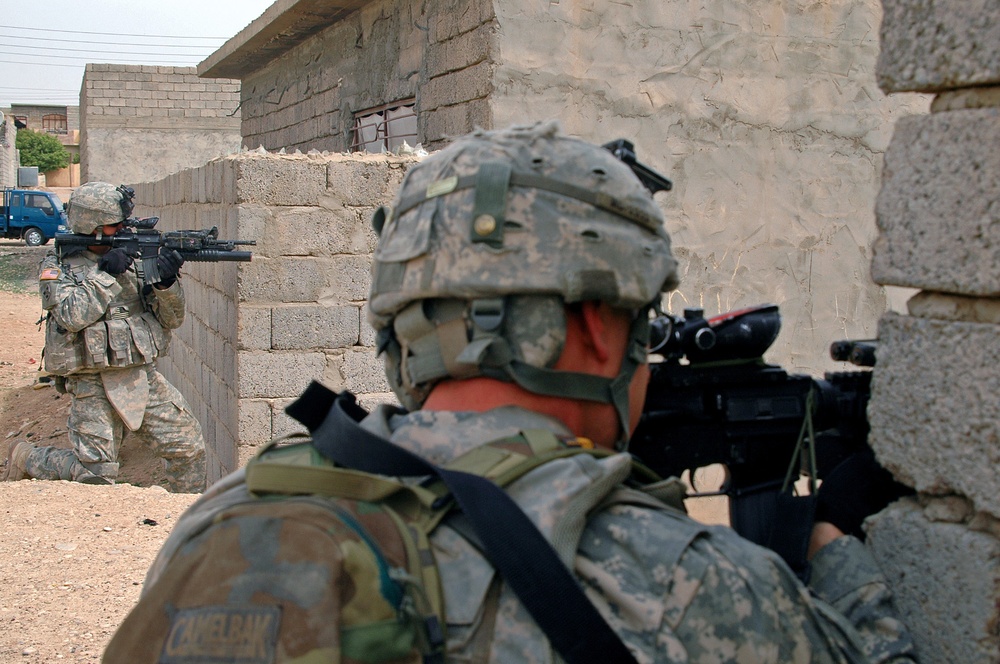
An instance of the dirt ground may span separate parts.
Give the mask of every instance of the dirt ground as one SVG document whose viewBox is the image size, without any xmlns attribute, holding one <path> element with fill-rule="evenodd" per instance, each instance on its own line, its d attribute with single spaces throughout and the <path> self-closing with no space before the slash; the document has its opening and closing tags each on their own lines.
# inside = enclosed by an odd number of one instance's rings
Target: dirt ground
<svg viewBox="0 0 1000 664">
<path fill-rule="evenodd" d="M 176 520 L 196 496 L 171 494 L 164 490 L 160 461 L 135 439 L 125 439 L 121 456 L 121 483 L 113 487 L 86 486 L 68 482 L 23 481 L 0 484 L 3 524 L 0 546 L 0 663 L 50 664 L 54 662 L 96 663 L 113 633 L 138 598 L 145 573 Z M 0 240 L 0 459 L 5 459 L 10 443 L 23 439 L 46 445 L 67 446 L 66 421 L 69 399 L 48 386 L 36 388 L 44 336 L 37 323 L 41 312 L 35 270 L 47 247 L 28 248 L 19 242 Z"/>
<path fill-rule="evenodd" d="M 177 519 L 197 496 L 172 494 L 162 488 L 164 481 L 159 459 L 135 439 L 126 437 L 121 453 L 120 484 L 110 487 L 30 480 L 0 484 L 0 512 L 3 516 L 0 544 L 0 663 L 49 664 L 56 662 L 87 664 L 99 662 L 105 646 L 138 598 L 145 573 Z M 38 321 L 41 311 L 36 278 L 37 266 L 47 247 L 29 248 L 19 242 L 0 240 L 0 461 L 5 460 L 10 443 L 24 438 L 39 444 L 69 447 L 66 425 L 69 398 L 38 382 L 44 336 Z M 692 516 L 709 523 L 727 522 L 724 499 L 710 498 L 688 502 Z"/>
</svg>

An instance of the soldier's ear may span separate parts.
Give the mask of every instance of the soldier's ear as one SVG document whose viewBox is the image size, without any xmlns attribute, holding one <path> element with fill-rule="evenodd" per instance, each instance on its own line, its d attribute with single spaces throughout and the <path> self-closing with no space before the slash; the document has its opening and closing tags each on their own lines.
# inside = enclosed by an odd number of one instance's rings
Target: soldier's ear
<svg viewBox="0 0 1000 664">
<path fill-rule="evenodd" d="M 601 362 L 605 362 L 610 357 L 611 351 L 609 340 L 607 336 L 607 327 L 605 317 L 608 313 L 606 304 L 596 301 L 587 301 L 582 303 L 578 307 L 582 336 L 581 341 L 589 346 L 591 350 Z"/>
</svg>

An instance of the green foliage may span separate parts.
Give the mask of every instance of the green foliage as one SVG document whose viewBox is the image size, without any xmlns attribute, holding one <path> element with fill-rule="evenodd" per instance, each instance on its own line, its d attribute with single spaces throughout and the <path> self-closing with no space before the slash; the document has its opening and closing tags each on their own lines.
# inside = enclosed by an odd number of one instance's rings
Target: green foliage
<svg viewBox="0 0 1000 664">
<path fill-rule="evenodd" d="M 78 153 L 74 153 L 72 159 L 72 163 L 75 164 L 79 164 L 80 162 L 80 154 Z"/>
<path fill-rule="evenodd" d="M 27 129 L 19 129 L 16 136 L 16 146 L 20 153 L 20 160 L 21 166 L 37 166 L 41 173 L 67 167 L 71 161 L 69 153 L 57 138 L 44 132 L 37 132 Z"/>
</svg>

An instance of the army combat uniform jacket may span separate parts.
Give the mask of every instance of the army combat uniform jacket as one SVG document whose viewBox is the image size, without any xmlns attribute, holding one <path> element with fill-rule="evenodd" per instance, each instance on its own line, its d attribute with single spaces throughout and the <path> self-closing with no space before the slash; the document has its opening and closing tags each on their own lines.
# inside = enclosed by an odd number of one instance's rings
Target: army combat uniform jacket
<svg viewBox="0 0 1000 664">
<path fill-rule="evenodd" d="M 825 547 L 814 559 L 811 587 L 805 588 L 777 555 L 738 537 L 732 529 L 698 524 L 683 514 L 683 507 L 616 497 L 632 466 L 627 453 L 601 458 L 580 454 L 545 463 L 509 485 L 506 489 L 573 570 L 587 596 L 640 662 L 787 663 L 824 662 L 913 663 L 911 639 L 892 608 L 890 593 L 871 556 L 858 540 L 846 536 Z M 432 533 L 431 545 L 443 585 L 448 662 L 559 662 L 542 631 L 476 548 L 445 523 Z M 570 437 L 562 424 L 521 408 L 507 407 L 481 413 L 419 411 L 399 416 L 384 408 L 366 417 L 362 426 L 439 465 L 484 444 L 530 429 L 546 429 L 562 437 Z M 181 518 L 147 576 L 144 592 L 154 587 L 172 556 L 227 505 L 246 500 L 243 469 L 217 483 Z M 273 551 L 243 551 L 254 564 L 274 569 Z M 311 589 L 312 575 L 282 577 L 282 587 Z"/>
<path fill-rule="evenodd" d="M 629 455 L 621 454 L 601 459 L 582 454 L 547 463 L 511 485 L 508 491 L 574 570 L 587 595 L 641 662 L 912 662 L 912 645 L 907 631 L 894 612 L 888 588 L 872 557 L 858 540 L 846 536 L 827 546 L 814 558 L 810 589 L 804 588 L 777 555 L 740 538 L 730 528 L 697 524 L 678 509 L 607 503 L 606 494 L 629 475 Z M 449 661 L 482 661 L 487 652 L 491 662 L 553 662 L 546 639 L 511 591 L 499 583 L 492 568 L 466 540 L 444 526 L 431 537 L 443 582 L 448 624 Z M 380 410 L 365 420 L 368 427 L 438 465 L 486 442 L 529 428 L 547 428 L 560 435 L 570 435 L 558 422 L 522 409 L 510 407 L 479 413 L 419 411 L 404 416 L 380 417 Z"/>
<path fill-rule="evenodd" d="M 164 290 L 152 288 L 142 293 L 134 268 L 117 277 L 97 268 L 99 256 L 86 249 L 60 259 L 53 250 L 49 252 L 40 264 L 39 281 L 43 308 L 47 313 L 44 367 L 48 373 L 63 376 L 79 373 L 96 373 L 109 368 L 128 368 L 149 364 L 167 352 L 171 330 L 181 326 L 185 313 L 184 294 L 179 282 Z"/>
<path fill-rule="evenodd" d="M 50 447 L 35 448 L 26 459 L 26 472 L 31 478 L 79 480 L 92 474 L 112 482 L 118 475 L 118 452 L 126 428 L 146 438 L 158 456 L 164 458 L 167 483 L 173 491 L 202 491 L 205 481 L 205 448 L 201 428 L 185 399 L 155 368 L 155 360 L 168 352 L 171 330 L 181 326 L 185 313 L 185 299 L 179 280 L 167 288 L 144 287 L 134 266 L 117 277 L 98 268 L 99 255 L 85 249 L 60 256 L 53 250 L 46 255 L 39 266 L 39 286 L 46 317 L 46 334 L 42 365 L 46 371 L 60 377 L 72 400 L 67 427 L 73 450 Z"/>
</svg>

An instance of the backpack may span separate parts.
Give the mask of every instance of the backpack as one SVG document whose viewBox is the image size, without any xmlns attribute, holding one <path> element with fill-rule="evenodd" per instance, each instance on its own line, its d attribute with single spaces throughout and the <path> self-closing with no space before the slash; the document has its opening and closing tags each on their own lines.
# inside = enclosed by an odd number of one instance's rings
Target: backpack
<svg viewBox="0 0 1000 664">
<path fill-rule="evenodd" d="M 616 653 L 612 661 L 629 661 L 631 655 L 584 596 L 561 561 L 539 564 L 530 533 L 517 523 L 516 563 L 504 560 L 475 521 L 476 506 L 466 505 L 456 512 L 456 492 L 446 479 L 437 481 L 426 469 L 399 468 L 401 476 L 430 476 L 430 481 L 416 482 L 333 463 L 318 424 L 354 408 L 333 439 L 379 458 L 372 445 L 385 444 L 408 455 L 406 451 L 351 425 L 362 416 L 351 395 L 320 395 L 338 400 L 333 408 L 302 410 L 310 390 L 288 410 L 312 429 L 312 441 L 297 433 L 272 443 L 246 465 L 245 488 L 236 487 L 217 501 L 224 505 L 173 549 L 156 582 L 148 588 L 109 644 L 103 662 L 154 662 L 180 664 L 199 662 L 267 663 L 276 662 L 443 662 L 445 646 L 443 592 L 428 537 L 443 520 L 481 550 L 516 591 L 517 574 L 529 574 L 526 584 L 546 595 L 548 578 L 566 575 L 579 595 L 579 603 L 563 587 L 532 614 L 566 662 L 599 652 Z M 613 451 L 589 449 L 578 441 L 563 441 L 550 432 L 530 430 L 474 449 L 435 471 L 449 477 L 474 478 L 476 501 L 489 492 L 484 486 L 503 487 L 542 464 L 574 454 L 613 455 Z M 634 463 L 633 476 L 642 483 L 656 478 L 650 471 Z M 490 529 L 504 529 L 495 504 L 489 503 Z M 566 616 L 576 610 L 582 612 L 583 629 Z M 517 513 L 540 539 L 541 535 L 515 505 Z M 506 569 L 529 560 L 527 572 Z M 527 609 L 540 598 L 521 598 Z M 592 623 L 594 614 L 610 637 Z"/>
</svg>

